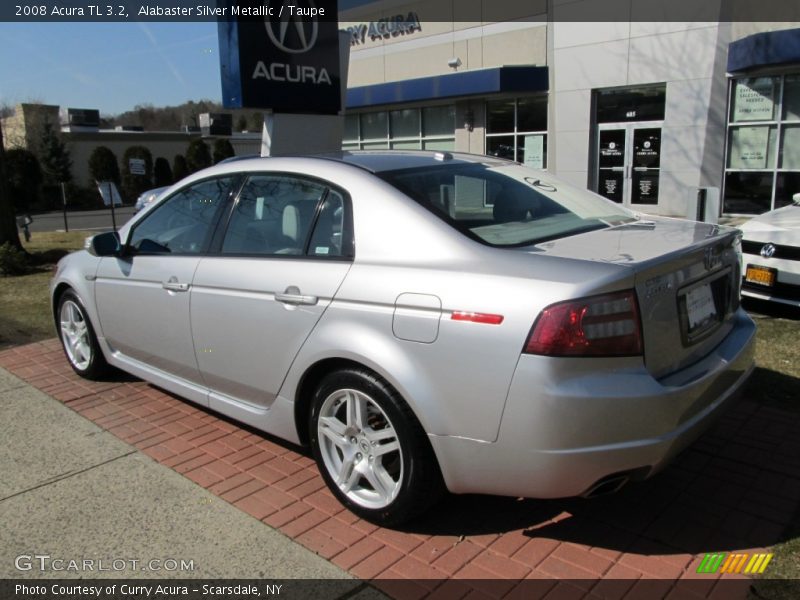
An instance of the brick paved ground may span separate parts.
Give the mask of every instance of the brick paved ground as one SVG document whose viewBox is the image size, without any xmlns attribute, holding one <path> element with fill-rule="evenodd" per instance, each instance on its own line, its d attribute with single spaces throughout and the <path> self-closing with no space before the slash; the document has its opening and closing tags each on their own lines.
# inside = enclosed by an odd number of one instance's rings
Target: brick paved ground
<svg viewBox="0 0 800 600">
<path fill-rule="evenodd" d="M 577 597 L 587 588 L 598 598 L 652 598 L 683 591 L 695 597 L 728 597 L 718 576 L 695 573 L 706 551 L 754 551 L 781 541 L 783 531 L 800 502 L 800 417 L 742 399 L 712 430 L 659 476 L 609 497 L 590 500 L 537 501 L 473 496 L 449 497 L 427 517 L 402 532 L 378 528 L 347 513 L 325 487 L 312 459 L 305 451 L 235 424 L 123 373 L 106 382 L 88 382 L 72 374 L 56 339 L 0 352 L 0 365 L 152 457 L 360 578 L 385 578 L 402 587 L 404 597 L 421 597 L 436 587 L 436 596 L 459 597 L 477 592 L 474 586 L 460 590 L 456 581 L 444 586 L 443 579 L 552 579 L 552 586 L 561 585 L 556 578 L 568 579 Z M 514 595 L 515 581 L 496 581 L 484 596 Z"/>
</svg>

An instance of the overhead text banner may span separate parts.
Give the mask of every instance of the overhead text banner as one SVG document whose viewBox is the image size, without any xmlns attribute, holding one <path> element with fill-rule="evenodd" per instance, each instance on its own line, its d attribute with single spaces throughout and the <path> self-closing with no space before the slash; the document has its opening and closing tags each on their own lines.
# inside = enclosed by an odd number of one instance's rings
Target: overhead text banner
<svg viewBox="0 0 800 600">
<path fill-rule="evenodd" d="M 409 9 L 418 11 L 421 20 L 427 22 L 477 22 L 534 19 L 543 21 L 620 22 L 691 22 L 699 25 L 705 22 L 757 21 L 800 22 L 800 3 L 786 0 L 688 0 L 619 2 L 614 0 L 494 0 L 490 2 L 454 2 L 450 0 L 428 0 L 422 4 L 408 0 Z M 254 6 L 252 2 L 218 2 L 214 0 L 76 0 L 36 0 L 28 2 L 13 0 L 0 3 L 0 22 L 23 22 L 198 21 L 234 20 L 243 15 L 242 9 Z M 391 17 L 403 3 L 397 2 L 379 4 L 362 0 L 340 0 L 338 12 L 313 15 L 321 21 L 370 21 Z M 277 0 L 260 0 L 257 7 L 262 14 L 276 14 L 285 3 Z M 291 3 L 299 9 L 309 5 L 298 0 Z"/>
</svg>

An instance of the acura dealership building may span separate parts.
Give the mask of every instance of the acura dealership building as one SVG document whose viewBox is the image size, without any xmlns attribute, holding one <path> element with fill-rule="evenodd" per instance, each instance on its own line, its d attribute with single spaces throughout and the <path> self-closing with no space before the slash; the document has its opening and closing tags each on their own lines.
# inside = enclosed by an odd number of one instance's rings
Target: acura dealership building
<svg viewBox="0 0 800 600">
<path fill-rule="evenodd" d="M 755 215 L 790 203 L 792 194 L 800 191 L 800 4 L 781 0 L 407 0 L 339 0 L 339 26 L 350 47 L 342 147 L 346 149 L 428 149 L 496 155 L 548 170 L 569 181 L 642 212 L 703 219 Z M 87 158 L 96 145 L 107 145 L 120 155 L 129 144 L 149 145 L 154 154 L 172 160 L 198 132 L 109 132 L 67 126 L 62 134 L 73 156 L 74 181 L 89 184 Z M 21 138 L 43 110 L 58 111 L 58 107 L 21 107 L 4 124 L 8 144 Z M 261 133 L 234 134 L 231 140 L 238 154 L 260 151 Z M 285 97 L 261 93 L 259 109 Z"/>
<path fill-rule="evenodd" d="M 429 149 L 463 151 L 501 156 L 550 171 L 574 183 L 645 213 L 712 218 L 719 214 L 748 216 L 787 204 L 800 188 L 800 22 L 754 22 L 748 19 L 707 21 L 643 20 L 633 9 L 652 2 L 530 0 L 523 2 L 496 3 L 477 1 L 433 3 L 385 1 L 340 12 L 340 26 L 349 33 L 350 52 L 344 140 L 345 149 Z M 579 22 L 588 5 L 595 11 L 604 5 L 628 19 Z M 495 18 L 491 22 L 474 19 L 483 12 Z"/>
</svg>

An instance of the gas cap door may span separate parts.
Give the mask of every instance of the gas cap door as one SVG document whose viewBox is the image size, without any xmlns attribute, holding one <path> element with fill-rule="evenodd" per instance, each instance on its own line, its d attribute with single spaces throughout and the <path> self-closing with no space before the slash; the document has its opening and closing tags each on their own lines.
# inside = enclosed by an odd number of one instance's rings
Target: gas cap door
<svg viewBox="0 0 800 600">
<path fill-rule="evenodd" d="M 436 341 L 438 335 L 442 304 L 440 298 L 434 295 L 415 293 L 403 293 L 396 298 L 393 319 L 393 333 L 398 339 L 422 343 L 432 343 Z"/>
</svg>

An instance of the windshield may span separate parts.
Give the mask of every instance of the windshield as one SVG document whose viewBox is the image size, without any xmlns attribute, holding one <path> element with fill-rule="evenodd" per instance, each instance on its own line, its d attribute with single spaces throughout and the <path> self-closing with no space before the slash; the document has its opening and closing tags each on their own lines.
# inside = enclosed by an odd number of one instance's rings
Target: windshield
<svg viewBox="0 0 800 600">
<path fill-rule="evenodd" d="M 470 237 L 493 246 L 525 246 L 637 220 L 633 213 L 597 195 L 568 185 L 543 172 L 533 170 L 517 165 L 491 166 L 472 163 L 445 164 L 429 167 L 413 168 L 381 173 L 381 177 Z"/>
</svg>

